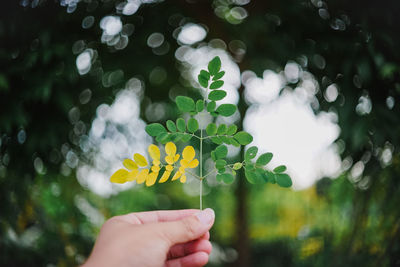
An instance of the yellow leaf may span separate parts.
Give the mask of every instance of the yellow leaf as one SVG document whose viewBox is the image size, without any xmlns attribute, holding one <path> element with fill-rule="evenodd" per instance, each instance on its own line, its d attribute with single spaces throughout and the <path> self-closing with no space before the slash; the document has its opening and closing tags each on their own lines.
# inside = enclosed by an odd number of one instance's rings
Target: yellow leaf
<svg viewBox="0 0 400 267">
<path fill-rule="evenodd" d="M 125 183 L 127 180 L 129 172 L 127 170 L 123 169 L 119 169 L 110 177 L 110 181 L 114 183 Z"/>
<path fill-rule="evenodd" d="M 156 145 L 152 144 L 150 146 L 149 144 L 148 150 L 150 157 L 154 160 L 159 160 L 160 158 L 160 151 L 158 147 Z"/>
<path fill-rule="evenodd" d="M 184 159 L 183 158 L 180 162 L 180 163 L 183 168 L 187 168 L 189 165 L 189 161 Z"/>
<path fill-rule="evenodd" d="M 167 156 L 166 155 L 165 160 L 168 164 L 173 164 L 174 163 L 174 159 L 173 156 Z"/>
<path fill-rule="evenodd" d="M 153 165 L 158 166 L 161 164 L 160 160 L 153 160 Z"/>
<path fill-rule="evenodd" d="M 182 183 L 185 183 L 186 181 L 186 175 L 182 175 L 180 179 L 181 184 Z"/>
<path fill-rule="evenodd" d="M 186 146 L 183 151 L 182 154 L 183 158 L 188 161 L 191 161 L 195 156 L 195 151 L 193 147 L 191 146 Z"/>
<path fill-rule="evenodd" d="M 182 174 L 182 172 L 178 171 L 174 174 L 174 175 L 172 179 L 170 180 L 172 181 L 177 180 Z"/>
<path fill-rule="evenodd" d="M 133 160 L 129 159 L 125 159 L 123 162 L 123 166 L 129 170 L 139 169 L 138 168 L 138 166 Z"/>
<path fill-rule="evenodd" d="M 146 181 L 148 176 L 149 170 L 147 169 L 143 169 L 143 171 L 142 169 L 137 177 L 137 183 L 140 184 L 141 184 Z"/>
<path fill-rule="evenodd" d="M 151 169 L 152 172 L 159 172 L 160 168 L 159 166 L 152 166 Z"/>
<path fill-rule="evenodd" d="M 165 146 L 165 150 L 167 155 L 171 156 L 175 155 L 176 152 L 176 148 L 177 149 L 175 144 L 171 142 L 168 142 Z"/>
<path fill-rule="evenodd" d="M 148 165 L 148 163 L 145 157 L 138 153 L 135 153 L 133 158 L 134 158 L 135 161 L 139 166 L 144 167 Z"/>
<path fill-rule="evenodd" d="M 198 166 L 199 162 L 197 159 L 195 159 L 191 161 L 188 166 L 190 168 L 194 168 Z"/>
<path fill-rule="evenodd" d="M 153 172 L 149 174 L 146 180 L 146 186 L 151 186 L 155 184 L 158 174 L 158 172 Z"/>
<path fill-rule="evenodd" d="M 174 167 L 171 165 L 167 165 L 165 168 L 167 171 L 172 172 L 172 171 Z"/>
<path fill-rule="evenodd" d="M 167 171 L 166 169 L 163 174 L 159 181 L 159 183 L 163 183 L 167 181 L 171 174 L 171 171 Z"/>
<path fill-rule="evenodd" d="M 139 172 L 139 170 L 137 169 L 135 169 L 130 172 L 129 173 L 127 179 L 127 181 L 134 181 L 136 179 Z"/>
</svg>

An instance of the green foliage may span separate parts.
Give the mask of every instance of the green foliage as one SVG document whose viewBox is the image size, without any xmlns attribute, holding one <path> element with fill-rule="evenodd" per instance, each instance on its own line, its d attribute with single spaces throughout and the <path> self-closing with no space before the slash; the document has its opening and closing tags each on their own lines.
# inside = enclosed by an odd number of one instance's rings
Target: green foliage
<svg viewBox="0 0 400 267">
<path fill-rule="evenodd" d="M 208 96 L 208 99 L 215 101 L 218 101 L 223 99 L 227 95 L 226 91 L 220 90 L 213 90 L 215 91 L 211 91 Z"/>
<path fill-rule="evenodd" d="M 253 137 L 248 133 L 244 131 L 240 131 L 234 135 L 234 139 L 235 137 L 236 141 L 238 141 L 240 145 L 246 145 L 250 144 L 253 140 Z"/>
<path fill-rule="evenodd" d="M 224 135 L 227 131 L 227 126 L 224 124 L 222 124 L 218 126 L 217 130 L 217 134 L 220 135 Z"/>
<path fill-rule="evenodd" d="M 272 160 L 273 156 L 273 154 L 271 153 L 265 153 L 261 155 L 260 155 L 256 162 L 257 165 L 266 165 Z"/>
<path fill-rule="evenodd" d="M 286 171 L 287 168 L 285 167 L 287 166 L 281 165 L 279 166 L 273 169 L 275 170 L 272 170 L 276 173 L 281 173 L 285 171 Z"/>
<path fill-rule="evenodd" d="M 216 102 L 214 101 L 210 101 L 207 105 L 207 111 L 210 112 L 210 113 L 214 111 L 216 107 Z"/>
<path fill-rule="evenodd" d="M 216 110 L 217 113 L 223 116 L 228 117 L 234 114 L 237 108 L 235 105 L 231 104 L 221 104 Z"/>
<path fill-rule="evenodd" d="M 228 135 L 233 135 L 235 134 L 237 130 L 237 126 L 233 124 L 229 126 L 226 133 Z"/>
<path fill-rule="evenodd" d="M 256 157 L 258 150 L 259 149 L 255 146 L 253 146 L 249 148 L 245 153 L 245 160 L 246 162 L 250 162 L 251 160 L 252 159 Z"/>
<path fill-rule="evenodd" d="M 201 99 L 197 101 L 196 104 L 196 110 L 197 112 L 201 112 L 203 111 L 205 107 L 205 103 L 204 100 Z"/>
<path fill-rule="evenodd" d="M 41 1 L 35 9 L 33 1 L 10 1 L 3 3 L 0 37 L 5 42 L 0 49 L 1 72 L 0 77 L 0 166 L 1 226 L 0 258 L 3 266 L 77 266 L 83 264 L 79 260 L 89 255 L 98 227 L 78 207 L 76 199 L 82 198 L 106 217 L 142 210 L 189 208 L 195 205 L 194 199 L 185 195 L 179 186 L 167 185 L 150 191 L 136 187 L 105 199 L 83 189 L 77 181 L 74 168 L 66 167 L 65 152 L 72 152 L 79 156 L 81 163 L 94 157 L 80 150 L 79 144 L 88 136 L 89 127 L 100 102 L 110 105 L 117 93 L 133 75 L 146 85 L 145 95 L 157 101 L 166 101 L 170 95 L 168 89 L 178 85 L 195 97 L 191 87 L 175 78 L 181 77 L 174 51 L 180 46 L 169 36 L 182 25 L 172 20 L 177 11 L 190 21 L 201 21 L 208 30 L 206 40 L 190 49 L 198 49 L 213 37 L 231 41 L 226 48 L 241 70 L 250 70 L 260 76 L 265 70 L 282 71 L 288 62 L 297 63 L 302 72 L 314 75 L 319 89 L 315 96 L 319 104 L 312 112 L 335 110 L 341 131 L 337 142 L 345 144 L 341 156 L 361 160 L 362 155 L 372 155 L 359 182 L 351 182 L 345 175 L 335 180 L 323 179 L 313 187 L 302 191 L 275 190 L 275 186 L 238 187 L 252 199 L 249 203 L 231 190 L 211 190 L 206 198 L 218 215 L 213 236 L 215 243 L 231 247 L 230 241 L 239 231 L 231 222 L 241 226 L 240 217 L 246 217 L 255 241 L 248 255 L 254 266 L 323 266 L 331 264 L 350 266 L 392 266 L 398 261 L 397 221 L 400 216 L 397 206 L 399 193 L 399 92 L 398 16 L 394 16 L 397 4 L 389 3 L 382 8 L 374 1 L 343 1 L 329 2 L 329 19 L 322 19 L 315 1 L 252 1 L 251 5 L 239 6 L 249 13 L 243 21 L 232 15 L 237 2 L 214 1 L 210 4 L 162 1 L 147 7 L 144 0 L 136 14 L 125 16 L 114 10 L 118 2 L 108 1 L 93 8 L 93 1 L 81 1 L 73 13 L 55 1 Z M 121 50 L 120 41 L 114 46 L 102 42 L 98 22 L 106 15 L 121 17 L 124 27 L 117 39 L 129 41 L 127 48 Z M 93 50 L 90 73 L 80 75 L 76 69 L 76 58 L 87 49 Z M 166 123 L 169 133 L 161 132 L 155 140 L 178 140 L 186 143 L 192 134 L 172 131 Z M 154 31 L 160 31 L 166 38 L 161 47 L 149 49 L 143 46 Z M 368 96 L 373 106 L 371 113 L 361 115 L 355 110 L 361 96 Z M 147 78 L 156 65 L 168 73 L 164 82 L 156 83 Z M 325 99 L 327 86 L 333 82 L 340 88 L 337 100 L 331 103 Z M 388 166 L 382 163 L 379 151 L 391 150 L 393 157 Z M 46 174 L 37 174 L 33 164 L 35 157 L 41 157 Z M 73 107 L 80 110 L 79 121 L 71 124 L 68 113 Z M 223 77 L 224 71 L 206 77 L 206 87 Z M 275 173 L 265 170 L 265 180 L 275 184 Z M 17 137 L 22 129 L 28 134 L 25 143 L 19 144 Z M 236 203 L 247 203 L 252 216 L 234 211 L 246 211 Z M 235 138 L 227 139 L 219 137 L 220 142 L 241 146 Z M 300 239 L 296 238 L 305 223 L 310 233 Z M 96 21 L 91 28 L 82 28 L 89 15 Z M 41 234 L 35 242 L 27 242 L 33 231 Z M 114 70 L 125 73 L 122 79 L 112 79 Z M 88 87 L 91 94 L 90 101 L 81 97 Z M 87 130 L 77 135 L 76 130 L 82 122 Z M 132 24 L 136 27 L 133 36 L 126 31 Z M 168 54 L 158 54 L 165 46 L 169 47 Z M 240 99 L 241 111 L 245 111 L 246 103 Z M 143 109 L 148 107 L 141 104 L 143 119 L 148 119 Z M 211 111 L 214 119 L 219 116 L 214 107 Z M 174 116 L 175 112 L 167 109 L 166 116 Z M 213 149 L 214 143 L 207 143 L 205 149 Z M 237 41 L 243 44 L 242 49 L 232 44 Z M 322 247 L 315 245 L 319 239 L 324 241 Z M 266 166 L 256 161 L 255 168 Z M 169 201 L 159 201 L 168 194 Z M 392 99 L 396 101 L 392 108 L 389 104 Z M 189 113 L 200 112 L 196 103 L 196 109 Z M 212 42 L 207 49 L 214 49 Z M 200 12 L 188 12 L 193 8 Z M 154 25 L 169 25 L 160 28 Z M 242 117 L 237 123 L 240 128 Z"/>
<path fill-rule="evenodd" d="M 162 133 L 166 133 L 167 132 L 165 128 L 162 124 L 158 123 L 153 123 L 148 125 L 147 125 L 145 129 L 146 131 L 149 135 L 154 137 L 157 136 Z"/>
<path fill-rule="evenodd" d="M 224 83 L 224 81 L 218 80 L 219 81 L 215 81 L 211 83 L 210 88 L 211 89 L 217 89 L 222 87 Z"/>
<path fill-rule="evenodd" d="M 173 133 L 177 131 L 176 125 L 175 124 L 172 120 L 168 120 L 166 123 L 167 128 L 170 132 L 174 132 Z"/>
<path fill-rule="evenodd" d="M 217 132 L 217 127 L 215 123 L 211 123 L 207 125 L 206 129 L 206 133 L 210 136 L 212 136 L 216 134 Z"/>
<path fill-rule="evenodd" d="M 218 73 L 221 67 L 221 61 L 219 57 L 217 56 L 216 56 L 209 62 L 208 66 L 208 70 L 210 74 L 214 76 L 215 75 Z"/>
<path fill-rule="evenodd" d="M 226 173 L 219 174 L 221 173 L 217 174 L 216 177 L 217 181 L 222 181 L 227 184 L 231 184 L 234 180 L 234 176 L 232 174 Z"/>
<path fill-rule="evenodd" d="M 221 159 L 226 157 L 228 152 L 228 150 L 226 146 L 224 145 L 221 145 L 217 146 L 215 150 L 213 151 L 215 151 L 216 159 Z"/>
<path fill-rule="evenodd" d="M 207 88 L 208 86 L 208 82 L 210 78 L 210 73 L 206 72 L 208 71 L 202 70 L 201 71 L 199 75 L 198 74 L 198 79 L 199 83 L 202 87 Z"/>
<path fill-rule="evenodd" d="M 184 119 L 182 118 L 178 118 L 176 122 L 176 125 L 179 132 L 185 132 L 186 130 L 186 123 Z"/>
<path fill-rule="evenodd" d="M 192 118 L 191 117 L 188 121 L 187 126 L 188 131 L 192 133 L 196 132 L 198 130 L 199 126 L 198 121 L 196 119 Z"/>
<path fill-rule="evenodd" d="M 195 110 L 195 103 L 193 99 L 189 97 L 183 96 L 177 96 L 175 101 L 180 111 L 181 110 L 183 112 L 190 112 Z"/>
<path fill-rule="evenodd" d="M 225 71 L 220 71 L 222 72 L 219 72 L 213 76 L 213 81 L 219 80 L 220 79 L 225 75 Z"/>
<path fill-rule="evenodd" d="M 280 186 L 283 187 L 290 187 L 292 185 L 292 181 L 288 174 L 281 173 L 277 173 L 279 174 L 275 174 L 276 183 Z"/>
</svg>

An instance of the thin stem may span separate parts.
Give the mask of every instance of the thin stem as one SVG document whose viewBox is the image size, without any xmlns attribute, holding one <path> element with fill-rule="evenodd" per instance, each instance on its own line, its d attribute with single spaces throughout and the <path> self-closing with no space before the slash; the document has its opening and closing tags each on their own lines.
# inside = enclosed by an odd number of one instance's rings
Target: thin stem
<svg viewBox="0 0 400 267">
<path fill-rule="evenodd" d="M 200 134 L 200 167 L 199 165 L 200 169 L 200 210 L 202 210 L 202 192 L 203 182 L 202 169 L 202 165 L 203 161 L 202 158 L 202 151 L 203 135 L 203 129 L 201 129 Z"/>
</svg>

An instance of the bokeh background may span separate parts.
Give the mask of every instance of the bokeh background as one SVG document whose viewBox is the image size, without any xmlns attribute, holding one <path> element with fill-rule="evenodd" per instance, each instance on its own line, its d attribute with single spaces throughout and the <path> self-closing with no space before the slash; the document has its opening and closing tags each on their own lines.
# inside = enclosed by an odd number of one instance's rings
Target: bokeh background
<svg viewBox="0 0 400 267">
<path fill-rule="evenodd" d="M 206 181 L 203 206 L 215 208 L 216 223 L 211 233 L 214 249 L 208 266 L 400 266 L 400 25 L 398 1 L 247 0 L 179 1 L 141 0 L 19 0 L 0 3 L 0 266 L 74 266 L 83 263 L 89 254 L 101 224 L 111 216 L 135 211 L 192 208 L 198 208 L 198 183 L 192 178 L 185 185 L 175 182 L 147 188 L 130 183 L 119 186 L 108 182 L 109 175 L 121 166 L 121 159 L 131 157 L 134 152 L 144 152 L 152 140 L 143 130 L 147 123 L 176 119 L 179 114 L 174 102 L 176 95 L 201 96 L 195 77 L 211 58 L 218 55 L 226 72 L 224 89 L 229 92 L 225 102 L 238 104 L 240 112 L 228 119 L 253 134 L 254 142 L 262 152 L 274 152 L 272 165 L 285 162 L 295 185 L 289 190 L 274 185 L 251 186 L 240 172 L 233 185 L 219 184 L 212 176 Z M 230 148 L 230 157 L 239 157 L 241 151 Z"/>
</svg>

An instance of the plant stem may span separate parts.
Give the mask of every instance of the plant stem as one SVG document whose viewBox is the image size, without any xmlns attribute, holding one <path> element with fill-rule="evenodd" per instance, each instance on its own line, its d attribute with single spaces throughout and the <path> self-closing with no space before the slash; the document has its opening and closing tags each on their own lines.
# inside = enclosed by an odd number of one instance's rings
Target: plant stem
<svg viewBox="0 0 400 267">
<path fill-rule="evenodd" d="M 200 210 L 202 210 L 202 187 L 203 183 L 202 168 L 203 167 L 202 164 L 203 160 L 202 159 L 202 151 L 203 135 L 203 129 L 201 129 L 200 134 L 201 138 L 200 139 L 200 167 L 199 165 L 200 171 Z"/>
</svg>

